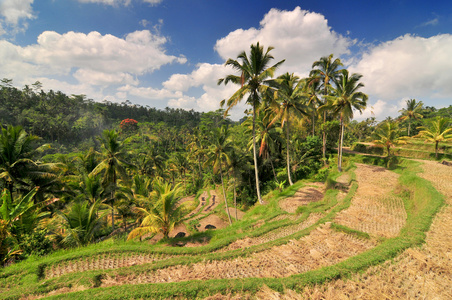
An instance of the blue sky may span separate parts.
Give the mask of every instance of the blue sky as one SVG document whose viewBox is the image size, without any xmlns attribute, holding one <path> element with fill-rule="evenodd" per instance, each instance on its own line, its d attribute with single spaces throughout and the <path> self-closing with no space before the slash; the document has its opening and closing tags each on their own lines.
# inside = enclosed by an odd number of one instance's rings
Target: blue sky
<svg viewBox="0 0 452 300">
<path fill-rule="evenodd" d="M 249 49 L 249 45 L 258 41 L 265 46 L 276 47 L 272 52 L 276 60 L 287 59 L 278 72 L 293 72 L 300 76 L 306 76 L 315 60 L 332 53 L 341 59 L 349 70 L 363 74 L 364 90 L 369 96 L 369 107 L 357 120 L 375 115 L 378 119 L 396 115 L 407 99 L 415 98 L 430 106 L 441 107 L 452 105 L 452 4 L 448 1 L 418 1 L 400 0 L 364 1 L 247 1 L 179 0 L 0 0 L 0 78 L 10 78 L 18 88 L 39 80 L 45 90 L 60 90 L 68 94 L 84 94 L 96 101 L 125 101 L 159 108 L 170 107 L 206 111 L 218 109 L 221 100 L 232 95 L 237 86 L 216 86 L 216 80 L 233 71 L 222 66 L 227 58 L 235 58 L 239 52 Z M 231 112 L 231 117 L 236 120 L 242 115 L 246 105 L 242 104 Z"/>
</svg>

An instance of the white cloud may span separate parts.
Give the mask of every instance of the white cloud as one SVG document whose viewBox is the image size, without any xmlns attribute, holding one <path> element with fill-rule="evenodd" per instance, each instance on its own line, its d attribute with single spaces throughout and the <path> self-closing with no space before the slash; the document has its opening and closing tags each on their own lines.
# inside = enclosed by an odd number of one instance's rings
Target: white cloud
<svg viewBox="0 0 452 300">
<path fill-rule="evenodd" d="M 298 6 L 292 11 L 283 11 L 276 9 L 271 9 L 264 17 L 260 24 L 260 28 L 240 29 L 236 30 L 225 37 L 217 41 L 215 49 L 223 59 L 233 58 L 235 59 L 240 52 L 245 50 L 248 52 L 251 44 L 258 42 L 265 47 L 272 46 L 276 48 L 271 52 L 275 58 L 275 62 L 286 58 L 286 61 L 281 68 L 289 72 L 294 72 L 300 74 L 308 74 L 313 62 L 317 60 L 321 57 L 333 53 L 337 57 L 343 54 L 349 54 L 348 48 L 355 42 L 348 38 L 334 32 L 328 25 L 327 19 L 321 14 L 303 10 Z"/>
<path fill-rule="evenodd" d="M 387 101 L 393 101 L 405 97 L 423 100 L 425 104 L 430 105 L 422 98 L 452 98 L 452 72 L 452 61 L 449 56 L 452 51 L 452 35 L 444 34 L 426 38 L 409 35 L 405 35 L 394 40 L 383 43 L 370 49 L 357 64 L 350 67 L 351 71 L 363 74 L 362 81 L 366 84 L 363 91 L 375 97 Z"/>
<path fill-rule="evenodd" d="M 362 120 L 367 118 L 376 117 L 377 120 L 382 120 L 388 116 L 396 117 L 399 113 L 399 110 L 404 106 L 405 102 L 403 99 L 395 103 L 391 103 L 380 99 L 373 103 L 368 103 L 367 107 L 361 115 L 359 112 L 355 112 L 354 119 L 358 120 Z"/>
<path fill-rule="evenodd" d="M 440 20 L 436 17 L 437 18 L 432 19 L 421 24 L 420 27 L 430 26 L 434 26 L 438 25 L 439 21 Z"/>
<path fill-rule="evenodd" d="M 132 0 L 78 0 L 79 2 L 84 3 L 98 3 L 106 5 L 117 6 L 122 5 L 126 6 L 130 5 L 131 1 Z M 148 4 L 155 5 L 160 3 L 164 0 L 141 0 L 141 2 L 146 3 L 150 3 Z"/>
<path fill-rule="evenodd" d="M 84 3 L 100 3 L 100 4 L 116 6 L 121 5 L 128 6 L 131 2 L 131 0 L 78 0 L 79 2 Z"/>
<path fill-rule="evenodd" d="M 94 85 L 103 86 L 105 87 L 110 85 L 123 84 L 138 85 L 139 81 L 131 75 L 127 73 L 121 72 L 109 73 L 99 72 L 87 69 L 78 69 L 73 76 L 81 83 L 89 84 Z"/>
<path fill-rule="evenodd" d="M 126 86 L 119 87 L 117 90 L 121 92 L 126 92 L 130 95 L 136 96 L 141 98 L 155 100 L 159 100 L 177 97 L 182 97 L 182 93 L 178 91 L 170 91 L 166 89 L 155 89 L 151 87 L 139 87 L 128 85 L 124 85 Z"/>
<path fill-rule="evenodd" d="M 160 3 L 164 0 L 141 0 L 145 3 L 148 3 L 152 5 L 155 5 Z"/>
<path fill-rule="evenodd" d="M 17 46 L 7 41 L 0 41 L 0 65 L 5 77 L 22 78 L 32 75 L 70 75 L 73 70 L 77 79 L 83 81 L 85 77 L 95 80 L 94 84 L 109 83 L 135 84 L 138 82 L 132 77 L 152 72 L 167 64 L 174 63 L 185 63 L 187 58 L 167 55 L 163 47 L 166 42 L 166 38 L 152 34 L 147 30 L 130 33 L 123 39 L 108 34 L 102 35 L 96 31 L 88 34 L 71 32 L 61 34 L 50 31 L 43 32 L 38 38 L 37 44 L 24 47 Z M 113 79 L 112 75 L 119 75 L 119 79 Z M 93 78 L 100 75 L 98 79 Z"/>
<path fill-rule="evenodd" d="M 298 7 L 291 11 L 281 11 L 273 8 L 266 14 L 260 23 L 260 28 L 238 29 L 217 41 L 215 49 L 223 59 L 236 58 L 239 53 L 243 51 L 249 52 L 250 45 L 259 41 L 265 47 L 272 46 L 276 47 L 271 53 L 275 58 L 274 63 L 283 59 L 287 61 L 280 67 L 280 72 L 294 72 L 300 75 L 307 75 L 311 69 L 312 63 L 321 57 L 333 53 L 337 56 L 350 53 L 348 48 L 355 42 L 332 31 L 323 15 L 302 10 Z M 219 109 L 219 102 L 223 99 L 228 99 L 239 87 L 231 83 L 227 86 L 217 86 L 218 79 L 235 72 L 235 71 L 221 65 L 204 63 L 199 65 L 191 74 L 175 74 L 163 84 L 166 89 L 188 92 L 192 87 L 202 87 L 204 93 L 198 97 L 185 95 L 181 97 L 173 99 L 169 102 L 169 106 L 189 109 L 193 109 L 205 111 Z M 243 116 L 243 112 L 247 107 L 244 99 L 242 103 L 231 111 L 231 117 L 236 120 Z"/>
<path fill-rule="evenodd" d="M 35 16 L 31 5 L 32 5 L 34 0 L 0 0 L 0 35 L 7 33 L 6 27 L 11 29 L 13 34 L 17 33 L 17 32 L 26 30 L 28 26 L 27 20 L 35 18 Z"/>
</svg>

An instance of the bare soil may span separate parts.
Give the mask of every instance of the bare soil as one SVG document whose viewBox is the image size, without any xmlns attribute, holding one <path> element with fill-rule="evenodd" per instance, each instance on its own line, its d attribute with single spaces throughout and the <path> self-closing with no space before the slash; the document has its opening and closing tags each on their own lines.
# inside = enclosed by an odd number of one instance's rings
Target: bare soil
<svg viewBox="0 0 452 300">
<path fill-rule="evenodd" d="M 211 261 L 186 265 L 175 266 L 158 270 L 154 272 L 143 274 L 119 275 L 108 277 L 103 281 L 102 286 L 111 286 L 125 283 L 130 284 L 168 282 L 174 282 L 197 279 L 204 280 L 215 278 L 276 277 L 285 277 L 336 263 L 362 252 L 375 246 L 375 242 L 366 240 L 358 239 L 353 236 L 331 230 L 327 224 L 313 231 L 310 235 L 297 240 L 291 240 L 287 244 L 273 247 L 264 251 L 253 254 L 247 257 L 240 257 L 230 260 Z"/>
<path fill-rule="evenodd" d="M 354 229 L 366 232 L 373 235 L 385 237 L 394 237 L 398 235 L 406 220 L 406 214 L 403 201 L 400 197 L 395 196 L 393 192 L 398 186 L 398 175 L 381 167 L 361 164 L 356 164 L 357 168 L 355 172 L 358 184 L 358 188 L 349 208 L 339 213 L 336 218 L 335 222 Z"/>
<path fill-rule="evenodd" d="M 310 183 L 309 185 L 301 188 L 296 192 L 294 196 L 285 199 L 279 202 L 279 206 L 284 210 L 290 213 L 295 213 L 299 206 L 304 206 L 312 202 L 316 202 L 322 200 L 324 196 L 324 183 Z"/>
</svg>

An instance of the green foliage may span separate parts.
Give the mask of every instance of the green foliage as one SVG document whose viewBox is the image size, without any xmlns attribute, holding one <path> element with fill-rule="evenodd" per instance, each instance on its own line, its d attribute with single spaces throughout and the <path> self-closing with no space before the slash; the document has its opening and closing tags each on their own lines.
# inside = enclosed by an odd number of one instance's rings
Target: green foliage
<svg viewBox="0 0 452 300">
<path fill-rule="evenodd" d="M 66 231 L 63 241 L 63 243 L 69 246 L 82 246 L 92 242 L 96 234 L 104 224 L 102 218 L 106 215 L 107 211 L 99 212 L 100 201 L 97 201 L 91 204 L 87 201 L 76 202 L 71 205 L 66 213 L 62 212 L 57 212 L 62 221 L 62 226 Z"/>
<path fill-rule="evenodd" d="M 173 189 L 170 183 L 155 181 L 154 184 L 154 189 L 152 196 L 154 205 L 148 209 L 142 208 L 137 208 L 136 210 L 143 215 L 143 219 L 141 223 L 141 226 L 136 228 L 129 233 L 128 240 L 131 240 L 137 237 L 140 237 L 147 233 L 156 233 L 161 232 L 165 238 L 168 238 L 169 233 L 174 229 L 174 227 L 181 223 L 184 217 L 187 212 L 186 207 L 186 203 L 179 205 L 178 204 L 182 190 L 181 190 L 180 185 L 176 185 Z"/>
<path fill-rule="evenodd" d="M 22 256 L 28 256 L 32 255 L 41 256 L 48 254 L 53 250 L 52 241 L 48 238 L 48 234 L 49 234 L 47 229 L 38 229 L 31 232 L 27 233 L 21 235 L 19 241 L 19 248 L 23 251 Z"/>
</svg>

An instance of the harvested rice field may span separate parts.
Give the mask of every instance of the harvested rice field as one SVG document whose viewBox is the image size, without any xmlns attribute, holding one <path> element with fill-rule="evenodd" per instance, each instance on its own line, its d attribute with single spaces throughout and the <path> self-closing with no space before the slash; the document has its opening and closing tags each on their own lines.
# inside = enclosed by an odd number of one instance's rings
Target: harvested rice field
<svg viewBox="0 0 452 300">
<path fill-rule="evenodd" d="M 223 199 L 215 189 L 199 195 L 199 204 L 171 236 L 183 231 L 186 235 L 175 242 L 156 242 L 156 237 L 133 244 L 120 244 L 113 252 L 100 248 L 79 254 L 75 253 L 31 266 L 31 275 L 41 271 L 34 284 L 21 286 L 14 299 L 37 299 L 51 296 L 55 297 L 80 299 L 93 298 L 99 299 L 146 298 L 181 299 L 193 298 L 206 299 L 452 299 L 452 197 L 452 167 L 422 160 L 417 167 L 418 180 L 425 180 L 443 195 L 446 203 L 436 215 L 428 229 L 424 245 L 408 245 L 393 254 L 384 254 L 381 261 L 367 263 L 380 255 L 398 239 L 409 229 L 411 219 L 423 204 L 417 201 L 417 187 L 402 186 L 405 174 L 380 167 L 357 163 L 345 173 L 338 176 L 334 188 L 328 191 L 324 184 L 308 182 L 301 184 L 287 196 L 265 201 L 267 206 L 273 205 L 275 211 L 266 217 L 261 207 L 256 206 L 257 212 L 240 212 L 240 218 L 229 225 L 225 216 Z M 0 289 L 12 295 L 19 277 L 13 273 L 0 273 Z M 306 284 L 316 278 L 323 284 Z M 212 229 L 206 230 L 206 225 L 213 225 Z M 26 272 L 19 268 L 16 273 Z"/>
</svg>

